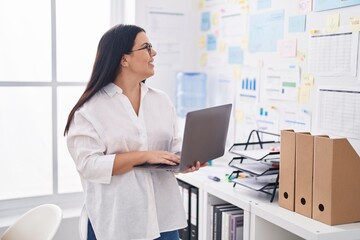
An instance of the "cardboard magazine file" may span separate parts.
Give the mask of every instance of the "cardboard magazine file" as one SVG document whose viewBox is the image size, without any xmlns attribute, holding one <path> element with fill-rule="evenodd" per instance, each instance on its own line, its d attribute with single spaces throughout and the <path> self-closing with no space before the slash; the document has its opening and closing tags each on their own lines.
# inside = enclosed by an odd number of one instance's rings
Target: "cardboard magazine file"
<svg viewBox="0 0 360 240">
<path fill-rule="evenodd" d="M 313 191 L 313 219 L 317 220 L 326 224 L 333 225 L 351 223 L 360 221 L 360 158 L 354 149 L 346 138 L 336 139 L 332 139 L 323 136 L 319 137 L 315 136 L 314 141 L 314 168 Z"/>
<path fill-rule="evenodd" d="M 295 132 L 292 130 L 282 130 L 280 137 L 280 156 L 279 179 L 279 206 L 285 208 L 289 210 L 294 211 L 295 187 L 295 155 L 296 143 Z"/>
<path fill-rule="evenodd" d="M 296 132 L 296 146 L 295 175 L 295 212 L 310 218 L 312 217 L 312 210 L 313 190 L 312 186 L 313 182 L 313 176 L 314 142 L 314 137 L 309 133 L 302 133 Z"/>
</svg>

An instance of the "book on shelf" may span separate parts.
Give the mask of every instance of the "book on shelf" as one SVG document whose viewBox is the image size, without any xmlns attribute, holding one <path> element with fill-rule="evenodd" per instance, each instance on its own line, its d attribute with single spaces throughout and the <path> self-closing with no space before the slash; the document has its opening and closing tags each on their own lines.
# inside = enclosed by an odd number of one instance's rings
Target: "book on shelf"
<svg viewBox="0 0 360 240">
<path fill-rule="evenodd" d="M 227 204 L 227 205 L 214 206 L 213 221 L 213 240 L 221 240 L 222 221 L 222 212 L 225 211 L 230 211 L 235 209 L 238 208 L 231 204 Z"/>
<path fill-rule="evenodd" d="M 239 214 L 243 214 L 243 210 L 238 208 L 237 209 L 230 211 L 226 211 L 222 212 L 222 225 L 221 238 L 222 240 L 226 240 L 230 239 L 230 233 L 232 229 L 231 219 L 233 215 Z"/>
<path fill-rule="evenodd" d="M 239 213 L 241 214 L 235 214 L 231 215 L 230 225 L 231 223 L 230 230 L 230 235 L 228 239 L 233 240 L 243 240 L 243 217 L 244 219 L 243 213 Z"/>
<path fill-rule="evenodd" d="M 210 204 L 209 207 L 209 229 L 208 233 L 209 235 L 208 239 L 214 239 L 214 224 L 215 226 L 214 215 L 215 209 L 216 207 L 227 206 L 231 206 L 231 204 L 227 203 L 219 203 L 217 204 Z"/>
<path fill-rule="evenodd" d="M 225 231 L 224 235 L 225 233 L 228 237 L 225 239 L 229 239 L 230 233 L 230 227 L 225 227 L 225 225 L 230 226 L 230 219 L 227 219 L 225 214 L 230 212 L 240 214 L 238 213 L 243 213 L 243 210 L 231 204 L 221 204 L 219 205 L 214 205 L 213 208 L 213 215 L 212 234 L 212 238 L 208 238 L 211 239 L 216 240 L 220 240 L 224 239 L 223 234 L 223 228 Z M 224 223 L 223 221 L 224 218 Z"/>
</svg>

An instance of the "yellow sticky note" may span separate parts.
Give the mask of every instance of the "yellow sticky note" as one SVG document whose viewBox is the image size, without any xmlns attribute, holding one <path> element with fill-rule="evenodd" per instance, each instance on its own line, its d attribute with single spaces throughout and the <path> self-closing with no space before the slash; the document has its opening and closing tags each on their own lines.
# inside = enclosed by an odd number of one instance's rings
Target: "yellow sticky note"
<svg viewBox="0 0 360 240">
<path fill-rule="evenodd" d="M 205 0 L 199 0 L 198 3 L 198 7 L 200 10 L 205 8 Z"/>
<path fill-rule="evenodd" d="M 219 43 L 219 52 L 224 53 L 225 53 L 226 49 L 226 42 L 223 40 L 222 39 Z"/>
<path fill-rule="evenodd" d="M 248 49 L 248 37 L 246 36 L 242 36 L 240 40 L 240 47 L 244 50 Z"/>
<path fill-rule="evenodd" d="M 337 32 L 339 30 L 340 20 L 340 15 L 339 13 L 335 13 L 328 16 L 327 17 L 325 30 L 327 31 L 325 32 Z"/>
<path fill-rule="evenodd" d="M 235 115 L 235 119 L 237 123 L 243 123 L 244 121 L 245 115 L 244 111 L 240 110 L 236 110 Z"/>
<path fill-rule="evenodd" d="M 207 53 L 202 53 L 201 57 L 200 58 L 200 62 L 201 66 L 206 66 L 207 62 Z"/>
<path fill-rule="evenodd" d="M 199 43 L 199 47 L 200 49 L 204 49 L 206 45 L 206 36 L 202 35 L 201 37 L 200 35 Z"/>
<path fill-rule="evenodd" d="M 212 13 L 211 19 L 212 23 L 213 26 L 217 26 L 219 23 L 219 14 L 217 13 Z"/>
<path fill-rule="evenodd" d="M 241 7 L 242 13 L 245 14 L 249 14 L 250 8 L 249 10 L 249 5 L 247 4 L 243 4 Z"/>
<path fill-rule="evenodd" d="M 296 56 L 299 63 L 305 63 L 306 61 L 306 52 L 298 50 Z"/>
<path fill-rule="evenodd" d="M 354 32 L 359 31 L 360 31 L 360 17 L 350 17 L 350 30 Z"/>
<path fill-rule="evenodd" d="M 304 82 L 304 86 L 306 86 L 310 88 L 311 90 L 314 86 L 314 78 L 313 74 L 308 74 L 308 78 L 307 81 Z"/>
<path fill-rule="evenodd" d="M 241 70 L 239 66 L 234 66 L 233 68 L 232 75 L 233 79 L 237 80 L 240 79 L 241 75 Z"/>
<path fill-rule="evenodd" d="M 303 86 L 299 88 L 299 103 L 302 104 L 307 104 L 309 103 L 310 95 L 310 88 L 305 86 Z"/>
<path fill-rule="evenodd" d="M 304 74 L 302 78 L 303 86 L 306 87 L 310 88 L 311 90 L 314 86 L 314 78 L 313 74 L 309 73 L 305 74 Z"/>
</svg>

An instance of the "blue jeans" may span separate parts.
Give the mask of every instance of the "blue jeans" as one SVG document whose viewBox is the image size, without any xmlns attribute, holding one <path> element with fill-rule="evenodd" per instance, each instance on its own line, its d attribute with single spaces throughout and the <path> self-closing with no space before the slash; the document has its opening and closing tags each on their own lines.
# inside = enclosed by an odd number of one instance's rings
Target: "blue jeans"
<svg viewBox="0 0 360 240">
<path fill-rule="evenodd" d="M 161 236 L 160 237 L 155 239 L 156 240 L 179 240 L 179 234 L 178 230 L 173 230 L 175 231 L 172 231 L 160 233 Z"/>
<path fill-rule="evenodd" d="M 160 233 L 161 236 L 160 237 L 155 239 L 156 240 L 179 240 L 179 234 L 178 230 L 173 230 L 175 231 L 172 231 Z M 90 220 L 88 220 L 88 227 L 87 236 L 87 240 L 96 240 L 96 237 L 91 224 Z"/>
<path fill-rule="evenodd" d="M 88 220 L 88 224 L 87 235 L 87 240 L 96 240 L 96 237 L 90 221 L 91 220 Z"/>
</svg>

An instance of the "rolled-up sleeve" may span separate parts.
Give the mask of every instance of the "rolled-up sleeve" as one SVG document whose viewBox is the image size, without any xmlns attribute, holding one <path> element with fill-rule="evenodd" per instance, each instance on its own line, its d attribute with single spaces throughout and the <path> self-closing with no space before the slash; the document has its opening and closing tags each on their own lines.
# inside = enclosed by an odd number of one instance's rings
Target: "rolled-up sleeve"
<svg viewBox="0 0 360 240">
<path fill-rule="evenodd" d="M 79 112 L 76 112 L 67 136 L 67 143 L 68 149 L 75 163 L 78 172 L 83 180 L 85 180 L 98 183 L 109 184 L 111 180 L 112 172 L 115 156 L 115 154 L 105 155 L 106 148 L 97 132 L 89 120 Z"/>
</svg>

